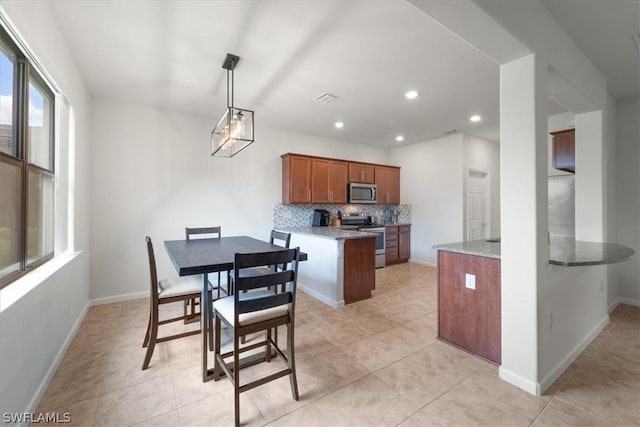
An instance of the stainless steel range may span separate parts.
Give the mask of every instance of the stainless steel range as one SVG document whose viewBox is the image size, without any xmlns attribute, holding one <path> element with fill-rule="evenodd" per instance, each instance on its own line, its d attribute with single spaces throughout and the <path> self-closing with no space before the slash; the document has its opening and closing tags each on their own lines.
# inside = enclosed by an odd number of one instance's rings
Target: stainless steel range
<svg viewBox="0 0 640 427">
<path fill-rule="evenodd" d="M 376 268 L 380 268 L 385 267 L 385 250 L 385 225 L 375 224 L 371 216 L 367 216 L 360 214 L 351 213 L 341 217 L 342 229 L 356 230 L 357 231 L 372 233 L 376 233 L 375 244 L 375 264 Z"/>
</svg>

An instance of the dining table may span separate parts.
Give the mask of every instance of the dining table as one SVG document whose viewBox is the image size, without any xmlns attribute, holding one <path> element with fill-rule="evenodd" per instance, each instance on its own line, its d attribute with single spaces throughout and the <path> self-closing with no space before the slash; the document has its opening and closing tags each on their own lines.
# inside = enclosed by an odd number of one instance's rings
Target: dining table
<svg viewBox="0 0 640 427">
<path fill-rule="evenodd" d="M 247 236 L 228 236 L 230 237 L 175 240 L 169 240 L 164 242 L 165 249 L 171 261 L 179 276 L 197 275 L 202 274 L 204 278 L 200 301 L 202 348 L 202 370 L 203 382 L 213 379 L 213 370 L 208 367 L 209 340 L 208 330 L 211 326 L 211 309 L 208 296 L 208 273 L 232 271 L 234 266 L 235 253 L 259 253 L 283 250 L 283 247 L 271 243 Z M 246 365 L 254 363 L 265 355 L 253 357 L 247 360 Z M 304 262 L 307 258 L 307 254 L 300 251 L 298 260 Z"/>
</svg>

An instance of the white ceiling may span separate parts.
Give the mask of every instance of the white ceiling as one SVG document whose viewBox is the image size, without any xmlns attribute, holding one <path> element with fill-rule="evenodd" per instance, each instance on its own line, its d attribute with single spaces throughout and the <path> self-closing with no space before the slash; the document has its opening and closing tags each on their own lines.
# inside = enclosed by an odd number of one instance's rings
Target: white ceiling
<svg viewBox="0 0 640 427">
<path fill-rule="evenodd" d="M 73 54 L 86 79 L 92 93 L 170 108 L 210 117 L 213 126 L 226 105 L 226 72 L 221 67 L 227 51 L 242 57 L 235 71 L 235 106 L 256 110 L 256 132 L 263 125 L 304 133 L 386 147 L 396 146 L 396 134 L 405 135 L 405 144 L 436 138 L 453 129 L 493 140 L 498 140 L 499 101 L 498 96 L 498 66 L 404 1 L 262 1 L 56 1 L 51 4 Z M 340 96 L 329 105 L 314 99 L 326 91 Z M 421 93 L 417 100 L 407 101 L 402 94 L 409 89 L 416 89 Z M 484 116 L 481 123 L 470 123 L 468 119 L 473 114 Z M 342 130 L 335 129 L 332 124 L 339 119 L 346 124 Z"/>
<path fill-rule="evenodd" d="M 640 0 L 539 0 L 559 24 L 563 27 L 578 46 L 607 79 L 609 91 L 615 98 L 640 95 L 640 53 L 633 42 L 632 35 L 640 33 Z"/>
<path fill-rule="evenodd" d="M 256 110 L 256 129 L 263 125 L 303 133 L 385 147 L 396 146 L 395 136 L 402 133 L 405 145 L 432 139 L 454 129 L 495 141 L 499 135 L 498 66 L 405 1 L 168 1 L 92 1 L 70 0 L 50 2 L 72 52 L 93 94 L 148 104 L 209 117 L 213 126 L 226 105 L 226 73 L 221 66 L 227 51 L 242 57 L 236 69 L 235 106 Z M 638 0 L 540 0 L 608 79 L 611 92 L 618 97 L 638 93 L 638 53 L 631 39 L 632 29 L 638 30 Z M 340 97 L 328 105 L 314 99 L 327 91 Z M 402 94 L 409 89 L 420 90 L 420 98 L 409 102 Z M 562 107 L 549 101 L 549 115 L 565 111 Z M 470 123 L 468 117 L 474 113 L 484 116 L 481 123 Z M 334 129 L 333 122 L 344 121 L 344 129 Z"/>
</svg>

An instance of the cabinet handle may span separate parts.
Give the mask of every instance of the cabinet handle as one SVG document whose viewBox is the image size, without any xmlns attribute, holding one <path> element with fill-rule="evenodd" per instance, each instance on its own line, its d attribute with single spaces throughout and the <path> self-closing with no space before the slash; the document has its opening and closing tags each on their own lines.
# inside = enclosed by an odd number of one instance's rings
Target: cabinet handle
<svg viewBox="0 0 640 427">
<path fill-rule="evenodd" d="M 308 189 L 308 201 L 311 201 L 311 191 L 312 190 Z"/>
<path fill-rule="evenodd" d="M 329 201 L 332 202 L 333 200 L 333 191 L 330 191 L 329 194 Z"/>
<path fill-rule="evenodd" d="M 364 170 L 361 170 L 361 181 L 364 182 Z"/>
</svg>

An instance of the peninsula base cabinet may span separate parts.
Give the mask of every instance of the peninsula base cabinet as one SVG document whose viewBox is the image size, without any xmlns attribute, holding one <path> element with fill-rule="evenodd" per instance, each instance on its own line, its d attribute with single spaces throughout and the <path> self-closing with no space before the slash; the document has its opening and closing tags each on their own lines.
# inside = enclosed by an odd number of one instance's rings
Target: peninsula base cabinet
<svg viewBox="0 0 640 427">
<path fill-rule="evenodd" d="M 499 259 L 469 255 L 439 250 L 438 255 L 438 338 L 497 364 L 501 364 L 501 265 Z"/>
<path fill-rule="evenodd" d="M 370 298 L 375 287 L 375 237 L 337 238 L 320 237 L 304 231 L 297 232 L 286 229 L 282 231 L 292 232 L 290 246 L 303 248 L 309 259 L 298 269 L 298 288 L 313 297 L 333 308 L 339 308 L 355 302 Z M 327 227 L 308 227 L 312 229 L 316 228 L 327 229 Z"/>
<path fill-rule="evenodd" d="M 385 226 L 385 258 L 386 264 L 392 264 L 396 263 L 407 262 L 410 257 L 410 249 L 411 245 L 410 240 L 410 233 L 411 225 L 400 225 L 398 226 Z"/>
</svg>

